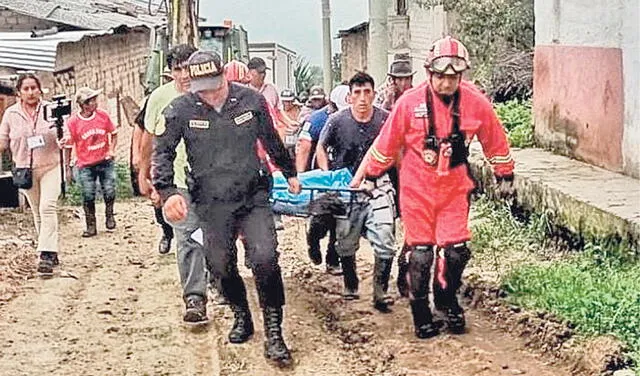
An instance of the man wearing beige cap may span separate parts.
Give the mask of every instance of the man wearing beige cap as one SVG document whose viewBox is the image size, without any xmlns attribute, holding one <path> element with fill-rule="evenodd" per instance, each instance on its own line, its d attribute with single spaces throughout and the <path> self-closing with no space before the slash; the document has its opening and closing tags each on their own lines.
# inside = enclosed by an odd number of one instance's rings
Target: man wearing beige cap
<svg viewBox="0 0 640 376">
<path fill-rule="evenodd" d="M 97 108 L 97 98 L 103 90 L 95 90 L 84 86 L 76 92 L 76 101 L 80 108 L 79 112 L 75 114 L 68 120 L 69 138 L 67 144 L 75 149 L 76 161 L 76 167 L 78 171 L 78 180 L 82 189 L 83 207 L 85 213 L 86 229 L 83 233 L 82 237 L 91 237 L 97 234 L 95 199 L 96 193 L 96 182 L 100 180 L 105 206 L 106 225 L 107 230 L 113 230 L 116 226 L 114 215 L 114 204 L 116 196 L 116 176 L 114 163 L 115 149 L 117 141 L 117 130 L 108 113 Z"/>
</svg>

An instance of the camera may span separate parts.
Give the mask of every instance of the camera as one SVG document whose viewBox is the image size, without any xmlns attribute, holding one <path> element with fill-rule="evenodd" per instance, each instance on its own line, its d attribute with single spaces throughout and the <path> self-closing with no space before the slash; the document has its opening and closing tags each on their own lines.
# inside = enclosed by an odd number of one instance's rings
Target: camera
<svg viewBox="0 0 640 376">
<path fill-rule="evenodd" d="M 67 99 L 65 95 L 60 95 L 52 97 L 52 102 L 47 104 L 44 106 L 45 116 L 45 120 L 51 122 L 56 121 L 62 121 L 64 117 L 70 115 L 72 111 L 72 107 L 71 100 Z"/>
</svg>

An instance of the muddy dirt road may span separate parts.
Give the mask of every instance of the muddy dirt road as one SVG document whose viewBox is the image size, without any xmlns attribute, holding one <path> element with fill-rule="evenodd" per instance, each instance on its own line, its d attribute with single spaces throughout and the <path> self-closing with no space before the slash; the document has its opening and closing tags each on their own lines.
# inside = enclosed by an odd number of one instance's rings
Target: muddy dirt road
<svg viewBox="0 0 640 376">
<path fill-rule="evenodd" d="M 140 201 L 116 205 L 118 230 L 111 234 L 101 231 L 97 237 L 90 239 L 79 238 L 83 226 L 68 208 L 63 215 L 62 264 L 54 279 L 31 278 L 18 287 L 12 300 L 0 302 L 0 375 L 265 375 L 368 375 L 483 376 L 510 375 L 563 376 L 571 374 L 568 370 L 547 364 L 523 350 L 522 340 L 514 338 L 496 328 L 490 319 L 473 310 L 469 311 L 469 333 L 462 336 L 441 335 L 435 339 L 420 341 L 413 336 L 408 303 L 402 300 L 396 303 L 393 313 L 384 315 L 373 310 L 370 305 L 372 258 L 369 246 L 364 246 L 359 256 L 359 274 L 362 280 L 360 302 L 343 302 L 340 297 L 341 279 L 323 274 L 323 267 L 312 266 L 307 260 L 304 237 L 304 221 L 286 219 L 286 230 L 279 233 L 282 254 L 281 261 L 287 289 L 285 336 L 295 359 L 295 367 L 288 371 L 275 370 L 264 360 L 262 352 L 262 322 L 250 273 L 244 270 L 257 331 L 252 340 L 242 345 L 230 345 L 225 339 L 233 318 L 227 307 L 208 306 L 211 324 L 195 330 L 181 324 L 183 310 L 174 253 L 162 257 L 155 251 L 159 231 L 153 223 L 151 207 Z M 0 263 L 0 271 L 4 273 L 23 264 L 15 262 L 11 265 Z"/>
</svg>

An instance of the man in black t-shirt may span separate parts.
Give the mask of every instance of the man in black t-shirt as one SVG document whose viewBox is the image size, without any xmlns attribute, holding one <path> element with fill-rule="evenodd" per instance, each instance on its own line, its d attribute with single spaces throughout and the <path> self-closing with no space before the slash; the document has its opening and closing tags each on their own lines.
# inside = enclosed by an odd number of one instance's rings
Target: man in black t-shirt
<svg viewBox="0 0 640 376">
<path fill-rule="evenodd" d="M 384 175 L 374 183 L 374 188 L 370 192 L 359 194 L 355 203 L 351 205 L 345 218 L 337 218 L 337 239 L 336 250 L 341 257 L 345 287 L 344 298 L 349 299 L 358 299 L 358 279 L 355 268 L 355 254 L 359 247 L 360 236 L 363 235 L 371 244 L 375 254 L 374 283 L 373 303 L 375 308 L 382 312 L 390 312 L 389 308 L 394 302 L 388 292 L 388 283 L 395 251 L 395 191 L 388 176 Z M 349 82 L 351 106 L 334 114 L 329 118 L 320 136 L 316 152 L 318 166 L 324 170 L 335 170 L 347 168 L 354 174 L 380 131 L 388 115 L 386 111 L 372 105 L 375 95 L 373 78 L 365 73 L 357 73 Z"/>
</svg>

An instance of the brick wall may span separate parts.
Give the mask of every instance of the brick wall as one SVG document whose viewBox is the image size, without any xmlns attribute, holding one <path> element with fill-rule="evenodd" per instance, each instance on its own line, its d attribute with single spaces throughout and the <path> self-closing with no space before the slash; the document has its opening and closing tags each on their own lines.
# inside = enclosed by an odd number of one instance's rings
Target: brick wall
<svg viewBox="0 0 640 376">
<path fill-rule="evenodd" d="M 127 120 L 129 114 L 124 113 L 122 103 L 127 102 L 141 103 L 144 93 L 141 80 L 150 51 L 149 44 L 149 30 L 145 28 L 138 28 L 124 34 L 108 35 L 86 38 L 76 42 L 59 44 L 57 52 L 55 82 L 55 91 L 72 96 L 79 87 L 87 86 L 97 89 L 103 89 L 103 94 L 99 99 L 99 107 L 109 112 L 114 122 L 118 122 L 118 111 L 120 111 L 120 121 L 118 159 L 125 160 L 129 155 L 129 146 L 132 130 Z"/>
<path fill-rule="evenodd" d="M 21 14 L 13 11 L 6 8 L 0 7 L 0 32 L 25 32 L 32 31 L 34 28 L 39 30 L 46 29 L 56 26 L 60 26 L 59 24 Z"/>
<path fill-rule="evenodd" d="M 368 38 L 368 28 L 356 33 L 355 33 L 342 37 L 341 42 L 342 61 L 341 80 L 343 81 L 348 80 L 358 71 L 365 71 L 367 68 Z"/>
</svg>

